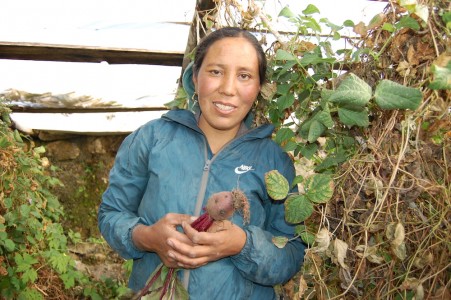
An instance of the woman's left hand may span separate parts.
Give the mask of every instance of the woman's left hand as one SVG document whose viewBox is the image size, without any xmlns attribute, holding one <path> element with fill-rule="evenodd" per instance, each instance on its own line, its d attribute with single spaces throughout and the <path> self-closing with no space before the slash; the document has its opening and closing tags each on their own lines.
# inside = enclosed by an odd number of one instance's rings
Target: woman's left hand
<svg viewBox="0 0 451 300">
<path fill-rule="evenodd" d="M 186 222 L 182 224 L 184 232 L 187 236 L 194 244 L 193 246 L 173 240 L 168 244 L 178 252 L 182 254 L 173 259 L 175 259 L 180 267 L 189 269 L 199 267 L 204 265 L 211 261 L 215 261 L 222 258 L 238 254 L 244 246 L 246 241 L 246 234 L 243 229 L 229 221 L 214 222 L 207 232 L 199 232 L 193 228 Z"/>
</svg>

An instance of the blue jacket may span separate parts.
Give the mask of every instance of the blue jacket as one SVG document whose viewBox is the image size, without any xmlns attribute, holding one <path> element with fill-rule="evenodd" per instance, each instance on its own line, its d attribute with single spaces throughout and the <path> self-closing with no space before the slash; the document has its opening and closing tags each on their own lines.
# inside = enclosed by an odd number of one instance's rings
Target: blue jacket
<svg viewBox="0 0 451 300">
<path fill-rule="evenodd" d="M 276 169 L 291 182 L 295 175 L 292 161 L 270 137 L 274 129 L 273 125 L 265 125 L 249 130 L 243 125 L 239 135 L 214 156 L 210 151 L 204 135 L 198 127 L 195 115 L 189 110 L 171 110 L 159 119 L 148 122 L 125 139 L 118 152 L 115 163 L 110 173 L 109 185 L 103 196 L 98 217 L 100 231 L 112 248 L 125 258 L 134 260 L 132 272 L 129 281 L 129 287 L 135 291 L 140 290 L 153 271 L 161 262 L 157 254 L 138 250 L 131 241 L 131 231 L 137 223 L 151 225 L 170 212 L 199 215 L 199 204 L 203 207 L 207 198 L 214 193 L 239 187 L 247 196 L 250 202 L 250 223 L 244 226 L 241 214 L 234 214 L 232 222 L 244 229 L 247 235 L 245 246 L 239 254 L 219 260 L 190 271 L 188 291 L 192 300 L 215 299 L 254 299 L 258 300 L 275 299 L 273 285 L 286 282 L 300 269 L 304 254 L 304 246 L 299 239 L 292 240 L 282 249 L 277 248 L 271 240 L 273 236 L 293 237 L 294 227 L 285 222 L 283 201 L 272 201 L 266 192 L 264 174 Z M 185 276 L 183 271 L 178 276 Z M 196 208 L 197 198 L 200 201 Z"/>
</svg>

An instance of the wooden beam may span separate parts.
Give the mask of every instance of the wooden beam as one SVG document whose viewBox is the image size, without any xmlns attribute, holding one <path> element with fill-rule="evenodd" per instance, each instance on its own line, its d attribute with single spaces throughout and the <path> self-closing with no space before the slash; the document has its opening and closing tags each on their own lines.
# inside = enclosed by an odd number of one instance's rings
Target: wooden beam
<svg viewBox="0 0 451 300">
<path fill-rule="evenodd" d="M 141 64 L 171 66 L 182 66 L 184 53 L 180 52 L 162 52 L 143 49 L 96 47 L 73 45 L 62 45 L 34 43 L 12 42 L 0 42 L 0 59 L 36 60 L 41 61 L 87 62 L 98 63 L 105 61 L 111 64 Z"/>
</svg>

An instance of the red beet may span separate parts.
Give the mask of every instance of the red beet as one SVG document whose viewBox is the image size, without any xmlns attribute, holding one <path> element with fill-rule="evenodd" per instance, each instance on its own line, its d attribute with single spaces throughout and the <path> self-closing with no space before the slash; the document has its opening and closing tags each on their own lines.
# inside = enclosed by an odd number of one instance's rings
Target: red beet
<svg viewBox="0 0 451 300">
<path fill-rule="evenodd" d="M 238 210 L 242 212 L 245 223 L 249 222 L 249 204 L 247 199 L 245 195 L 242 191 L 238 190 L 233 190 L 232 192 L 228 191 L 224 191 L 213 194 L 208 200 L 203 214 L 191 224 L 193 228 L 201 232 L 207 231 L 214 221 L 223 221 L 228 219 L 232 217 L 235 211 Z"/>
</svg>

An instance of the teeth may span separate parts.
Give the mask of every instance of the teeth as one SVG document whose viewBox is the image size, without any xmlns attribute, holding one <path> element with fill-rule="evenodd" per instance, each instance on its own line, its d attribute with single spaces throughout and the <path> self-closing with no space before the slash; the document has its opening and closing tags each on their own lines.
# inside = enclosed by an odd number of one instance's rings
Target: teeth
<svg viewBox="0 0 451 300">
<path fill-rule="evenodd" d="M 215 106 L 222 110 L 226 111 L 230 111 L 234 108 L 231 106 L 225 105 L 218 103 L 214 103 Z"/>
</svg>

